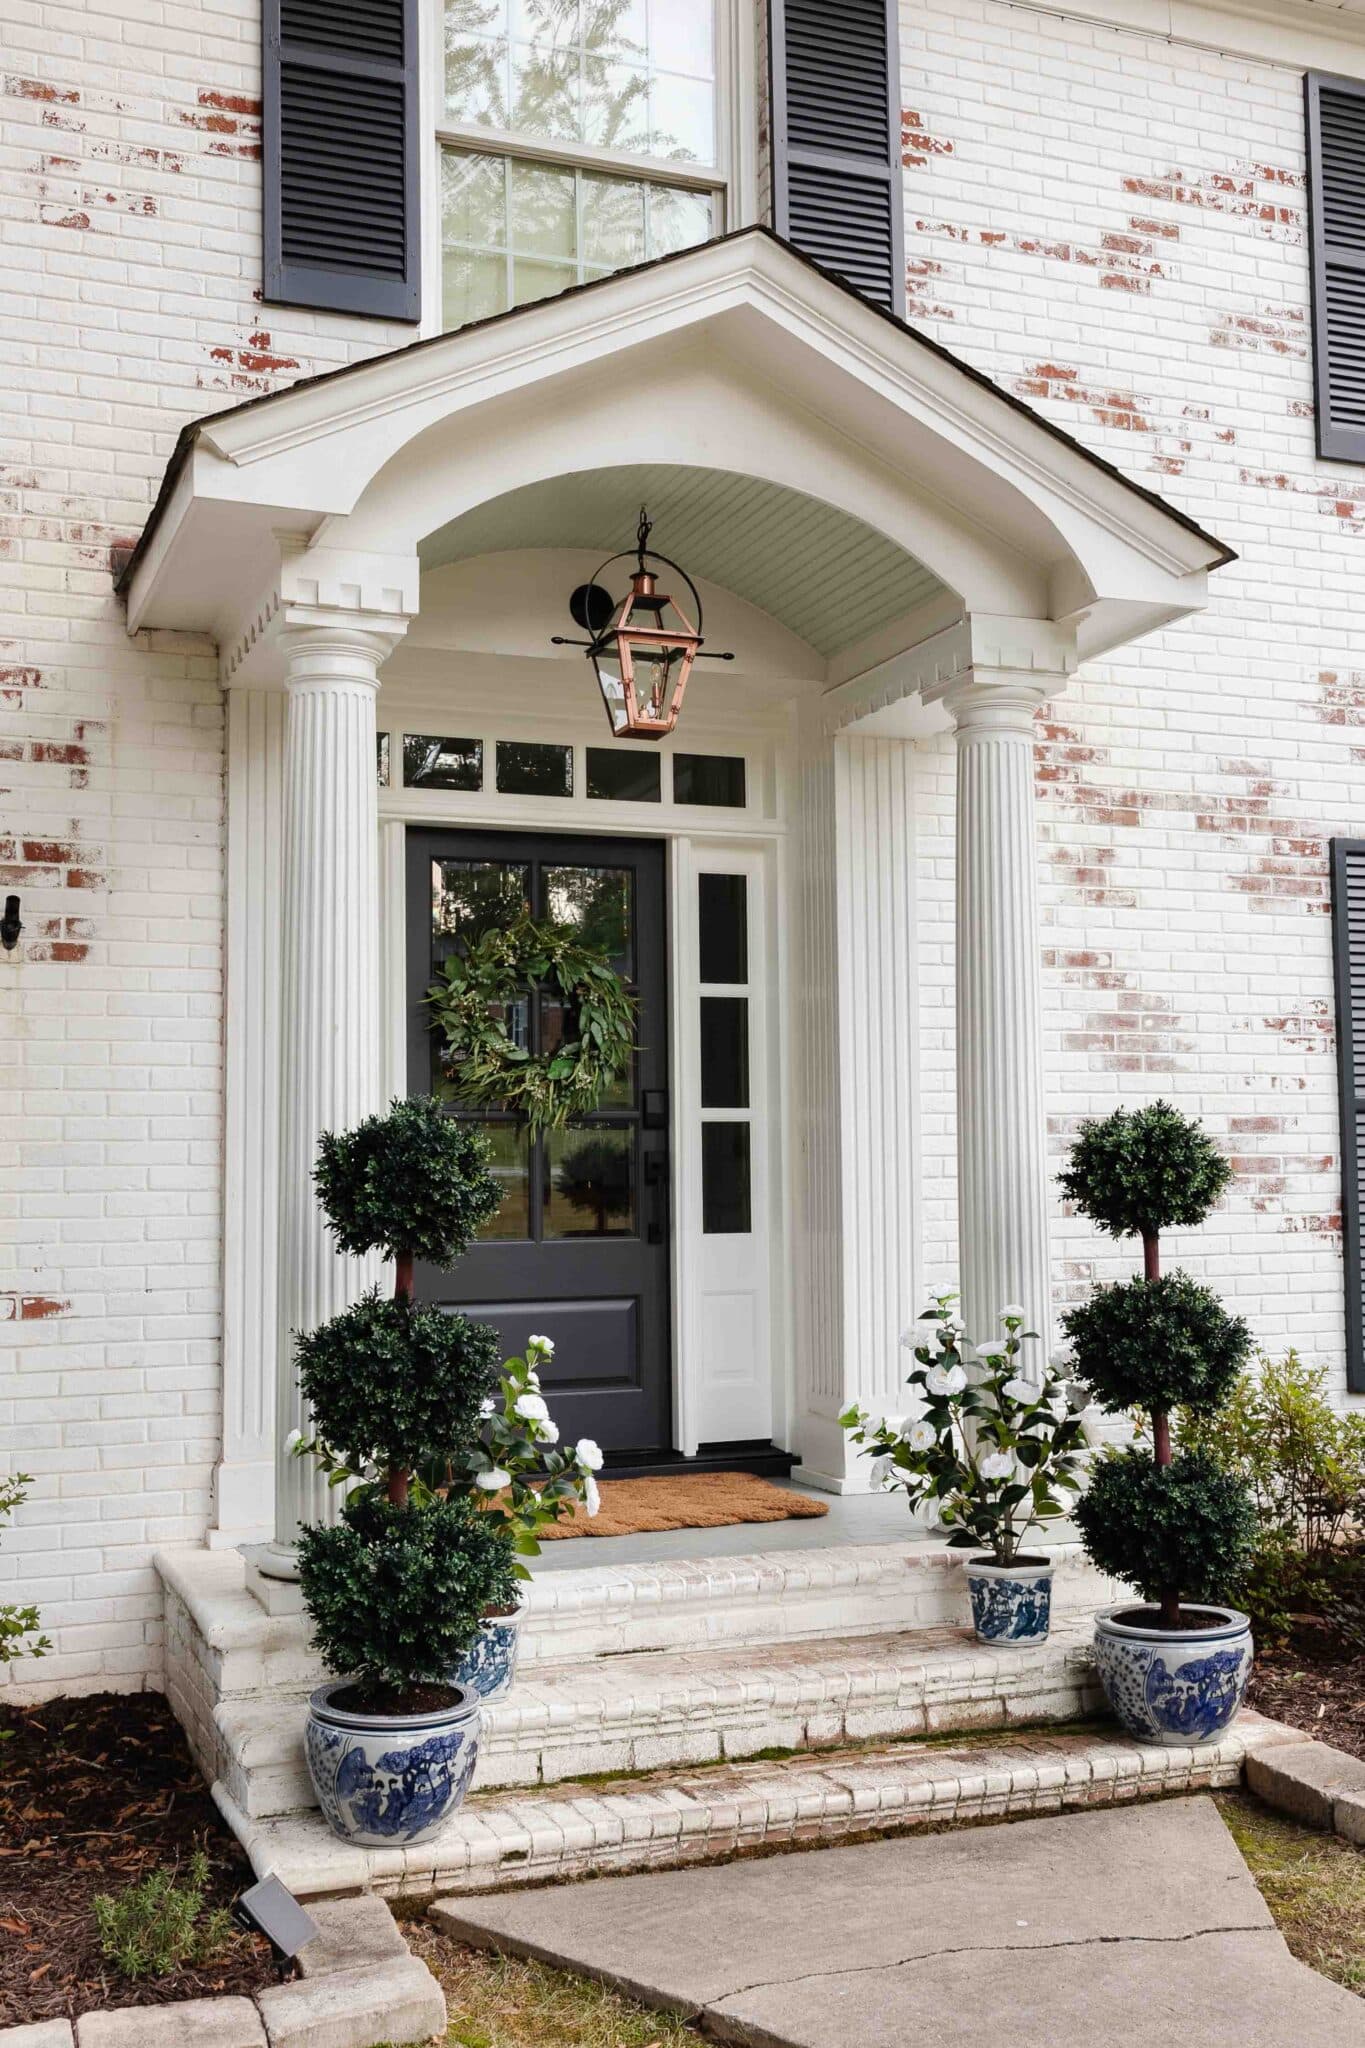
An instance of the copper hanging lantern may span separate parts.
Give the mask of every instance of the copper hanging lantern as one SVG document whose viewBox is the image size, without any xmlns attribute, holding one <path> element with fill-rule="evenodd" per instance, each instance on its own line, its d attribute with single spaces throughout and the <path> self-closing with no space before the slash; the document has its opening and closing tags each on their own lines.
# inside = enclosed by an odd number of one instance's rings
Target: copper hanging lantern
<svg viewBox="0 0 1365 2048">
<path fill-rule="evenodd" d="M 554 636 L 553 644 L 585 646 L 593 666 L 613 737 L 658 741 L 675 730 L 694 662 L 703 651 L 702 606 L 697 588 L 685 571 L 647 546 L 653 525 L 642 507 L 636 538 L 636 561 L 627 595 L 617 603 L 596 578 L 631 551 L 609 557 L 590 583 L 578 587 L 569 599 L 572 617 L 592 638 L 585 643 Z M 687 586 L 696 613 L 695 627 L 678 601 L 659 588 L 660 577 L 651 562 L 675 573 Z M 731 660 L 733 655 L 725 652 L 708 658 Z"/>
</svg>

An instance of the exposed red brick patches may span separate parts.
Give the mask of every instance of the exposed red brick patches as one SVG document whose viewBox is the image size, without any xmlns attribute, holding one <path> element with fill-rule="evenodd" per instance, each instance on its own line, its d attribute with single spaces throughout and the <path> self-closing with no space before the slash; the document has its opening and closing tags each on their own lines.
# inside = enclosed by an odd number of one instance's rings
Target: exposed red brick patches
<svg viewBox="0 0 1365 2048">
<path fill-rule="evenodd" d="M 43 1320 L 69 1313 L 71 1301 L 39 1294 L 27 1295 L 12 1292 L 0 1295 L 0 1320 Z"/>
<path fill-rule="evenodd" d="M 901 127 L 902 161 L 904 166 L 923 167 L 933 155 L 953 155 L 955 147 L 954 142 L 930 134 L 925 116 L 913 110 L 903 110 Z"/>
<path fill-rule="evenodd" d="M 1044 949 L 1044 970 L 1056 973 L 1062 982 L 1086 991 L 1094 1005 L 1081 1016 L 1078 1027 L 1063 1033 L 1064 1049 L 1083 1056 L 1091 1069 L 1125 1074 L 1177 1072 L 1188 1064 L 1185 1056 L 1196 1052 L 1195 1042 L 1184 1034 L 1182 1016 L 1167 997 L 1139 989 L 1134 974 L 1114 967 L 1114 955 L 1109 951 Z"/>
<path fill-rule="evenodd" d="M 1365 670 L 1327 671 L 1318 672 L 1317 681 L 1321 694 L 1321 701 L 1316 714 L 1323 724 L 1356 727 L 1365 726 Z"/>
</svg>

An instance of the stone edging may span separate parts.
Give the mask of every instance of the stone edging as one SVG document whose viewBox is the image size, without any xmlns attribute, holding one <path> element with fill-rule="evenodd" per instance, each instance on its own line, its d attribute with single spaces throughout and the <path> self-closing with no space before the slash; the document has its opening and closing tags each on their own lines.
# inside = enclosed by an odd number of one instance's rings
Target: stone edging
<svg viewBox="0 0 1365 2048">
<path fill-rule="evenodd" d="M 1365 1846 L 1365 1761 L 1317 1741 L 1310 1740 L 1248 1755 L 1245 1770 L 1247 1786 L 1268 1805 L 1309 1827 L 1334 1832 L 1359 1846 Z"/>
<path fill-rule="evenodd" d="M 372 1893 L 356 1897 L 310 1902 L 308 1910 L 319 1926 L 319 1937 L 300 1953 L 300 1977 L 262 1989 L 252 1997 L 234 1996 L 89 2012 L 74 2022 L 55 2020 L 0 2030 L 0 2048 L 373 2048 L 379 2041 L 398 2047 L 444 2037 L 448 2018 L 443 1992 L 424 1962 L 412 1956 L 386 1903 Z"/>
</svg>

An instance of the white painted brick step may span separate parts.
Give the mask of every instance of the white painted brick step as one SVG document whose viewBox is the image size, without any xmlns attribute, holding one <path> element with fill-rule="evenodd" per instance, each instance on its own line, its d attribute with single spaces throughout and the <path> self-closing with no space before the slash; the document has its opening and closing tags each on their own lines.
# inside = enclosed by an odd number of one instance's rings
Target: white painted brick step
<svg viewBox="0 0 1365 2048">
<path fill-rule="evenodd" d="M 273 1870 L 301 1897 L 369 1888 L 387 1894 L 489 1890 L 613 1871 L 669 1866 L 759 1849 L 834 1841 L 862 1834 L 1046 1813 L 1237 1784 L 1249 1749 L 1308 1738 L 1248 1712 L 1219 1741 L 1186 1749 L 1136 1745 L 1120 1732 L 1023 1734 L 954 1745 L 919 1743 L 668 1773 L 607 1785 L 564 1783 L 550 1796 L 479 1794 L 431 1841 L 408 1849 L 362 1850 L 338 1841 L 317 1813 L 254 1822 L 247 1820 L 220 1786 L 214 1795 L 259 1874 Z"/>
<path fill-rule="evenodd" d="M 529 1585 L 522 1635 L 522 1665 L 578 1663 L 585 1659 L 720 1645 L 792 1642 L 961 1625 L 969 1618 L 960 1557 L 940 1542 L 909 1537 L 896 1543 L 841 1544 L 820 1548 L 546 1572 Z M 307 1688 L 325 1675 L 311 1649 L 302 1612 L 267 1613 L 247 1588 L 247 1568 L 240 1552 L 181 1547 L 156 1554 L 166 1602 L 169 1661 L 180 1667 L 182 1687 L 198 1683 L 215 1699 Z M 1094 1571 L 1076 1543 L 1049 1546 L 1057 1565 L 1053 1612 L 1059 1616 L 1087 1612 L 1118 1596 L 1118 1589 Z"/>
<path fill-rule="evenodd" d="M 593 1659 L 571 1666 L 532 1666 L 507 1697 L 486 1710 L 476 1785 L 478 1790 L 741 1758 L 769 1748 L 798 1749 L 946 1731 L 1077 1719 L 1101 1704 L 1090 1652 L 1090 1617 L 1060 1621 L 1047 1643 L 1033 1646 L 982 1647 L 966 1630 L 943 1628 L 870 1636 Z M 305 1703 L 281 1699 L 223 1702 L 215 1713 L 225 1753 L 220 1779 L 238 1807 L 252 1819 L 303 1809 L 314 1803 L 301 1748 Z"/>
</svg>

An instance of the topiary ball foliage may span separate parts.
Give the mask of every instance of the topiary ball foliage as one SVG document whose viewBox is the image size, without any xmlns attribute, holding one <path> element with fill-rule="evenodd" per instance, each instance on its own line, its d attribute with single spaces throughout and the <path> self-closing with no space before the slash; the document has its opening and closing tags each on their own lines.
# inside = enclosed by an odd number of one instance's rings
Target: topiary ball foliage
<svg viewBox="0 0 1365 2048">
<path fill-rule="evenodd" d="M 300 1581 L 318 1648 L 328 1669 L 338 1676 L 354 1676 L 370 1695 L 364 1703 L 381 1711 L 400 1706 L 402 1692 L 415 1685 L 448 1681 L 477 1634 L 484 1613 L 511 1607 L 518 1595 L 511 1547 L 504 1530 L 463 1494 L 421 1506 L 398 1506 L 364 1495 L 347 1504 L 340 1525 L 303 1527 L 298 1542 Z"/>
<path fill-rule="evenodd" d="M 1166 1412 L 1181 1405 L 1197 1416 L 1210 1414 L 1223 1404 L 1251 1351 L 1251 1333 L 1245 1322 L 1227 1312 L 1216 1295 L 1180 1270 L 1153 1281 L 1136 1279 L 1098 1289 L 1087 1302 L 1066 1312 L 1061 1324 L 1072 1345 L 1074 1371 L 1109 1412 L 1123 1412 L 1135 1407 L 1151 1412 Z"/>
<path fill-rule="evenodd" d="M 1194 1227 L 1204 1220 L 1232 1179 L 1232 1168 L 1196 1120 L 1185 1117 L 1165 1101 L 1082 1124 L 1071 1150 L 1069 1167 L 1058 1177 L 1061 1190 L 1085 1214 L 1111 1235 L 1154 1234 L 1168 1227 Z"/>
<path fill-rule="evenodd" d="M 1103 1459 L 1095 1467 L 1090 1487 L 1072 1510 L 1088 1555 L 1102 1572 L 1137 1586 L 1144 1598 L 1155 1603 L 1167 1587 L 1178 1587 L 1183 1601 L 1216 1602 L 1232 1594 L 1255 1545 L 1257 1525 L 1254 1508 L 1242 1483 L 1203 1452 L 1181 1451 L 1168 1466 L 1158 1468 L 1149 1450 L 1135 1448 Z"/>
<path fill-rule="evenodd" d="M 493 1328 L 433 1307 L 419 1307 L 370 1291 L 351 1307 L 295 1342 L 299 1381 L 322 1440 L 355 1468 L 367 1463 L 406 1471 L 469 1445 L 481 1431 L 480 1405 L 499 1385 L 501 1349 Z"/>
<path fill-rule="evenodd" d="M 462 1255 L 500 1206 L 501 1190 L 487 1166 L 488 1147 L 479 1133 L 443 1114 L 431 1098 L 394 1099 L 386 1113 L 366 1119 L 347 1133 L 322 1135 L 313 1180 L 339 1249 L 359 1256 L 376 1249 L 391 1257 L 403 1251 L 446 1268 Z"/>
</svg>

